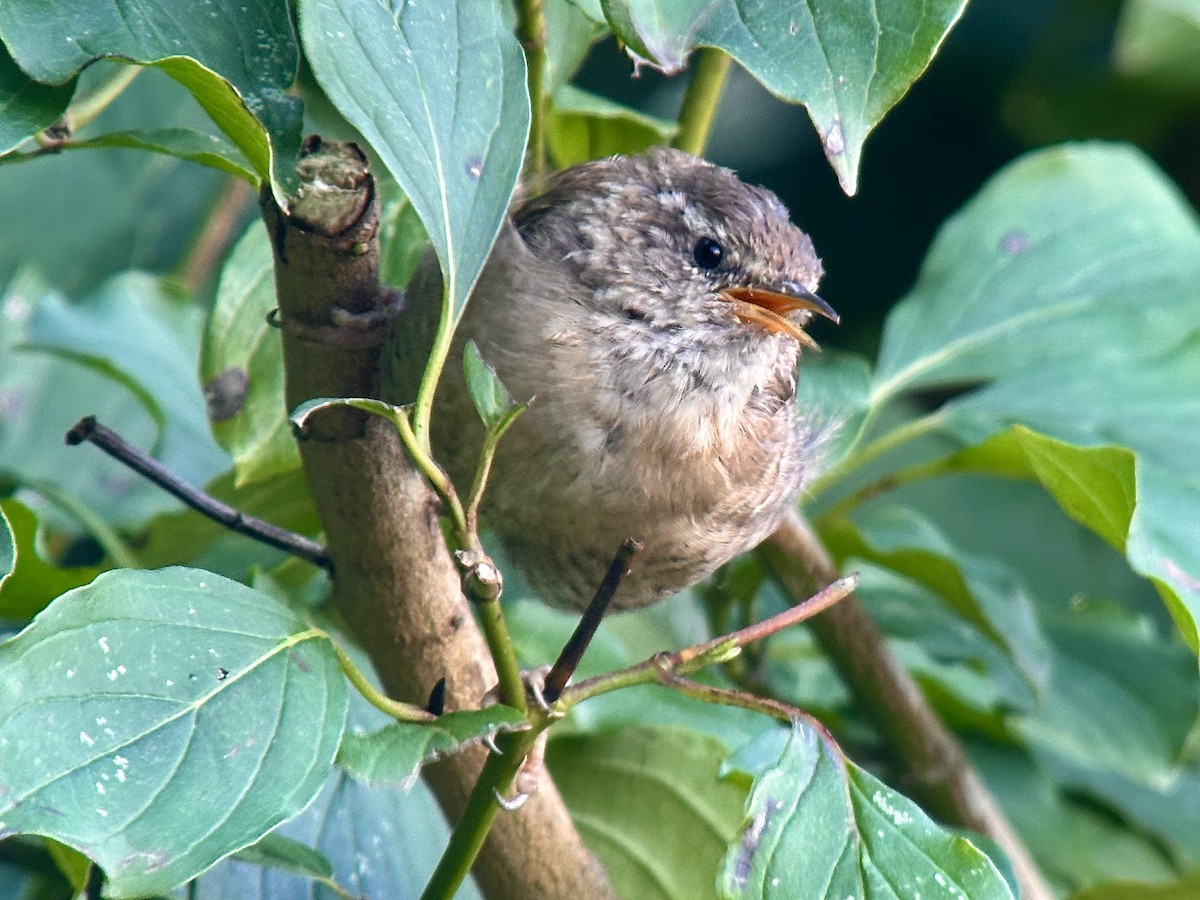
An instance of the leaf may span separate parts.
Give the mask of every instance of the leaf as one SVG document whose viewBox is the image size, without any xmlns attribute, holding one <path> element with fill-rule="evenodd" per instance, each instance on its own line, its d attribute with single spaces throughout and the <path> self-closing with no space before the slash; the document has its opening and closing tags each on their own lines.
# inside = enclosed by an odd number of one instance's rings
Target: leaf
<svg viewBox="0 0 1200 900">
<path fill-rule="evenodd" d="M 81 0 L 30 0 L 0 6 L 0 35 L 21 68 L 38 81 L 64 83 L 95 59 L 111 55 L 160 68 L 185 86 L 252 163 L 261 177 L 268 178 L 277 157 L 285 161 L 276 170 L 276 177 L 289 177 L 299 147 L 301 102 L 285 92 L 296 76 L 299 54 L 286 3 L 279 0 L 248 4 L 232 0 L 217 0 L 181 7 L 171 0 L 133 0 L 118 7 Z"/>
<path fill-rule="evenodd" d="M 16 542 L 9 516 L 2 503 L 0 503 L 0 589 L 2 589 L 12 574 L 16 566 L 17 548 Z"/>
<path fill-rule="evenodd" d="M 932 591 L 963 621 L 972 625 L 1012 660 L 1035 694 L 1049 678 L 1048 647 L 1034 613 L 1031 595 L 1013 571 L 995 560 L 972 554 L 950 543 L 931 522 L 909 507 L 888 505 L 869 508 L 856 514 L 853 521 L 833 522 L 823 534 L 838 557 L 857 556 L 897 572 Z"/>
<path fill-rule="evenodd" d="M 826 733 L 807 723 L 796 720 L 790 732 L 768 732 L 761 741 L 735 758 L 734 765 L 755 775 L 740 839 L 730 846 L 718 887 L 723 897 L 787 898 L 885 898 L 947 895 L 982 900 L 1013 898 L 1007 883 L 992 862 L 967 839 L 942 829 L 913 803 L 843 757 Z"/>
<path fill-rule="evenodd" d="M 718 780 L 719 765 L 729 751 L 719 740 L 687 729 L 642 725 L 607 733 L 552 738 L 547 747 L 547 764 L 586 843 L 604 864 L 617 895 L 645 900 L 712 897 L 721 851 L 736 833 L 745 792 L 744 787 Z"/>
<path fill-rule="evenodd" d="M 678 130 L 678 124 L 650 116 L 565 83 L 555 91 L 547 122 L 547 141 L 555 163 L 563 168 L 591 160 L 619 154 L 639 154 L 653 146 L 668 142 Z"/>
<path fill-rule="evenodd" d="M 130 525 L 178 504 L 161 490 L 91 447 L 67 447 L 62 436 L 82 415 L 92 414 L 138 447 L 154 450 L 165 465 L 193 483 L 201 483 L 227 466 L 227 459 L 210 438 L 194 367 L 199 314 L 195 307 L 165 290 L 163 282 L 138 272 L 112 279 L 80 302 L 68 303 L 32 278 L 16 279 L 0 305 L 6 326 L 0 329 L 0 387 L 6 399 L 6 414 L 0 422 L 0 472 L 23 486 L 49 486 L 103 517 L 109 524 Z M 59 527 L 66 523 L 63 514 L 49 509 L 41 515 Z"/>
<path fill-rule="evenodd" d="M 899 0 L 831 4 L 805 3 L 778 3 L 762 0 L 602 0 L 605 14 L 616 35 L 636 52 L 670 72 L 682 67 L 686 53 L 696 46 L 711 46 L 726 51 L 773 94 L 806 107 L 845 193 L 855 194 L 862 146 L 868 135 L 926 68 L 964 8 L 966 0 L 939 0 L 918 5 Z"/>
<path fill-rule="evenodd" d="M 1052 649 L 1051 678 L 1036 712 L 1015 714 L 1010 725 L 1028 744 L 1093 769 L 1115 773 L 1163 791 L 1178 777 L 1188 738 L 1197 721 L 1200 704 L 1195 658 L 1178 642 L 1157 637 L 1141 620 L 1119 610 L 1103 614 L 1081 600 L 1046 626 Z"/>
<path fill-rule="evenodd" d="M 1124 353 L 1135 347 L 1145 352 L 1166 349 L 1200 322 L 1200 305 L 1195 303 L 1195 285 L 1200 279 L 1200 232 L 1196 217 L 1175 188 L 1136 150 L 1115 145 L 1077 144 L 1029 153 L 994 176 L 967 206 L 943 226 L 927 256 L 915 287 L 888 317 L 871 393 L 874 406 L 911 389 L 953 386 L 1023 374 L 1027 367 L 1091 359 L 1099 349 Z"/>
<path fill-rule="evenodd" d="M 1200 894 L 1200 869 L 1186 874 L 1179 879 L 1168 884 L 1164 883 L 1154 884 L 1124 880 L 1111 882 L 1087 889 L 1072 896 L 1072 900 L 1192 900 Z"/>
<path fill-rule="evenodd" d="M 150 572 L 117 569 L 58 599 L 17 637 L 0 647 L 0 772 L 4 772 L 0 816 L 6 831 L 45 834 L 82 851 L 105 869 L 109 896 L 127 897 L 167 891 L 231 853 L 251 844 L 312 801 L 330 769 L 345 720 L 346 685 L 326 636 L 265 595 L 201 570 L 167 569 Z"/>
<path fill-rule="evenodd" d="M 1142 78 L 1157 86 L 1193 96 L 1200 92 L 1200 3 L 1195 0 L 1127 0 L 1122 6 L 1114 42 L 1115 63 L 1124 73 Z"/>
<path fill-rule="evenodd" d="M 545 89 L 548 94 L 555 94 L 560 87 L 568 84 L 586 58 L 592 46 L 607 31 L 597 2 L 595 18 L 570 0 L 546 0 L 544 7 L 547 30 L 546 51 Z"/>
<path fill-rule="evenodd" d="M 255 185 L 259 180 L 243 155 L 223 138 L 191 129 L 179 128 L 163 128 L 128 132 L 108 132 L 95 137 L 68 141 L 60 150 L 103 149 L 120 147 L 159 153 L 207 166 L 235 176 Z"/>
<path fill-rule="evenodd" d="M 456 322 L 498 232 L 519 175 L 529 123 L 529 105 L 522 52 L 498 5 L 488 0 L 460 0 L 438 3 L 361 2 L 357 0 L 301 0 L 299 7 L 301 34 L 308 60 L 321 87 L 342 114 L 366 138 L 411 201 L 428 233 L 442 265 L 450 320 Z"/>
<path fill-rule="evenodd" d="M 337 763 L 353 777 L 370 786 L 384 785 L 411 788 L 422 766 L 503 731 L 517 730 L 528 725 L 518 710 L 496 705 L 479 710 L 456 711 L 439 716 L 435 723 L 423 724 L 396 722 L 368 734 L 347 733 L 338 752 Z"/>
<path fill-rule="evenodd" d="M 75 89 L 73 81 L 58 86 L 42 84 L 28 77 L 16 64 L 2 43 L 0 43 L 0 158 L 26 140 L 56 122 L 67 108 Z"/>
<path fill-rule="evenodd" d="M 173 158 L 130 150 L 115 149 L 100 153 L 45 154 L 0 167 L 0 208 L 22 210 L 21 216 L 0 219 L 0 282 L 7 283 L 15 270 L 36 269 L 58 289 L 72 297 L 81 297 L 118 271 L 134 268 L 162 273 L 181 270 L 203 218 L 208 216 L 216 194 L 224 188 L 220 173 Z M 118 101 L 107 108 L 84 133 L 144 131 L 167 127 L 203 131 L 212 125 L 196 103 L 170 79 L 153 70 L 132 81 Z M 80 92 L 101 88 L 118 64 L 100 61 L 79 76 Z"/>
<path fill-rule="evenodd" d="M 46 607 L 52 599 L 69 590 L 92 581 L 99 573 L 101 569 L 90 567 L 59 568 L 44 561 L 37 550 L 37 519 L 34 512 L 16 499 L 10 498 L 0 501 L 0 522 L 7 526 L 0 531 L 0 619 L 25 622 Z M 11 551 L 6 564 L 2 531 L 8 531 L 8 540 Z"/>
<path fill-rule="evenodd" d="M 319 880 L 327 880 L 332 878 L 332 865 L 323 854 L 300 842 L 273 832 L 268 834 L 252 845 L 238 852 L 234 858 L 242 862 L 275 869 L 292 874 Z"/>
<path fill-rule="evenodd" d="M 914 291 L 889 316 L 872 391 L 874 410 L 901 392 L 984 382 L 984 387 L 958 397 L 931 416 L 928 424 L 966 444 L 978 444 L 1015 421 L 1047 437 L 1083 447 L 1123 447 L 1135 453 L 1136 503 L 1126 536 L 1122 538 L 1119 493 L 1127 490 L 1117 459 L 1092 459 L 1088 473 L 1107 468 L 1103 493 L 1085 501 L 1078 489 L 1067 496 L 1063 473 L 1050 479 L 1046 444 L 1039 445 L 1042 470 L 1058 499 L 1122 546 L 1133 569 L 1152 579 L 1192 647 L 1200 646 L 1195 620 L 1200 613 L 1200 498 L 1194 460 L 1200 456 L 1200 434 L 1194 426 L 1200 411 L 1200 231 L 1195 214 L 1157 171 L 1132 149 L 1100 145 L 1077 145 L 1031 154 L 1001 172 L 937 237 Z"/>
<path fill-rule="evenodd" d="M 464 345 L 463 365 L 466 384 L 473 403 L 487 431 L 492 433 L 506 425 L 506 421 L 525 407 L 515 402 L 495 371 L 481 356 L 473 340 Z"/>
<path fill-rule="evenodd" d="M 287 417 L 281 340 L 277 331 L 267 324 L 267 314 L 276 307 L 273 262 L 268 236 L 261 223 L 254 223 L 234 247 L 221 271 L 215 302 L 206 323 L 201 352 L 200 372 L 205 388 L 214 436 L 233 457 L 236 488 L 245 486 L 300 468 L 300 458 Z"/>
</svg>

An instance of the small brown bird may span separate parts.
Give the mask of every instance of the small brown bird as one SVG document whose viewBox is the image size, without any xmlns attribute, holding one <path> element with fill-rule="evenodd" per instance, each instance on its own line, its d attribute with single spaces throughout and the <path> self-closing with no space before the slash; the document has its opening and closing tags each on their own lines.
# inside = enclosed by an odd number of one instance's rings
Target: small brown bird
<svg viewBox="0 0 1200 900">
<path fill-rule="evenodd" d="M 811 470 L 816 439 L 798 415 L 793 398 L 800 350 L 816 346 L 802 328 L 815 313 L 837 321 L 834 311 L 813 293 L 823 270 L 809 238 L 789 221 L 788 212 L 770 191 L 744 184 L 731 172 L 675 150 L 658 149 L 639 157 L 617 157 L 578 166 L 554 176 L 543 193 L 518 205 L 503 229 L 464 313 L 433 412 L 434 454 L 461 488 L 471 482 L 483 433 L 461 375 L 461 349 L 470 338 L 516 400 L 533 402 L 499 443 L 482 514 L 535 589 L 553 605 L 582 608 L 589 601 L 621 541 L 630 536 L 645 544 L 613 604 L 633 609 L 658 601 L 701 580 L 732 556 L 757 544 L 774 529 Z M 386 394 L 395 402 L 412 399 L 398 385 L 412 364 L 412 326 L 402 314 L 393 329 Z M 408 287 L 413 300 L 441 296 L 436 264 L 427 260 Z"/>
</svg>

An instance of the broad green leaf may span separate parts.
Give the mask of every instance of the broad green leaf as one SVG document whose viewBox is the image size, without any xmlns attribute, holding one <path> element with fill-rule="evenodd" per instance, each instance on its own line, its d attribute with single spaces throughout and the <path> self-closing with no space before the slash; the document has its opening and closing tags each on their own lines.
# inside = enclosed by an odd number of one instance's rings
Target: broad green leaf
<svg viewBox="0 0 1200 900">
<path fill-rule="evenodd" d="M 830 4 L 773 2 L 769 0 L 603 0 L 605 14 L 614 31 L 633 51 L 671 72 L 681 68 L 688 52 L 697 45 L 717 47 L 731 55 L 771 92 L 786 100 L 804 104 L 822 141 L 825 152 L 847 194 L 856 192 L 861 149 L 867 136 L 925 69 L 965 7 L 965 0 L 940 0 L 918 5 L 899 0 Z"/>
<path fill-rule="evenodd" d="M 163 273 L 181 270 L 203 221 L 226 181 L 222 173 L 171 157 L 132 150 L 114 149 L 101 153 L 44 154 L 23 160 L 20 165 L 0 165 L 0 208 L 22 210 L 21 216 L 0 219 L 0 282 L 7 282 L 17 268 L 37 270 L 56 288 L 73 297 L 82 296 L 116 272 L 132 268 Z M 183 128 L 201 132 L 212 129 L 206 115 L 182 87 L 156 69 L 147 69 L 78 138 L 108 132 L 141 132 L 164 128 Z M 79 78 L 79 92 L 91 93 L 111 77 L 117 63 L 103 61 L 90 66 Z"/>
<path fill-rule="evenodd" d="M 934 592 L 965 622 L 971 624 L 1012 659 L 1035 693 L 1048 678 L 1047 644 L 1035 617 L 1030 594 L 1012 570 L 991 559 L 973 554 L 951 544 L 932 523 L 910 508 L 897 506 L 876 506 L 856 514 L 853 521 L 833 522 L 822 532 L 838 557 L 857 556 L 894 571 Z"/>
<path fill-rule="evenodd" d="M 76 893 L 84 893 L 91 874 L 93 864 L 87 857 L 75 850 L 50 838 L 44 838 L 45 847 L 58 869 L 71 885 Z"/>
<path fill-rule="evenodd" d="M 972 900 L 1012 900 L 1013 894 L 995 865 L 966 838 L 949 833 L 933 821 L 916 805 L 846 759 L 824 730 L 806 722 L 797 721 L 789 732 L 768 732 L 757 746 L 739 754 L 731 763 L 755 776 L 740 837 L 730 846 L 718 887 L 723 898 L 886 898 L 928 896 L 968 897 Z"/>
<path fill-rule="evenodd" d="M 1164 791 L 1179 774 L 1188 739 L 1197 721 L 1200 698 L 1195 659 L 1179 642 L 1156 636 L 1144 621 L 1115 610 L 1107 613 L 1081 602 L 1045 627 L 1052 649 L 1050 679 L 1036 712 L 1015 714 L 1010 725 L 1029 744 L 1096 770 L 1109 771 Z"/>
<path fill-rule="evenodd" d="M 16 499 L 10 498 L 0 501 L 0 619 L 21 622 L 27 621 L 47 606 L 54 598 L 71 589 L 90 582 L 99 574 L 100 569 L 89 567 L 60 568 L 44 561 L 37 550 L 38 523 L 35 513 Z M 4 531 L 8 531 L 9 555 L 5 560 Z"/>
<path fill-rule="evenodd" d="M 868 411 L 871 374 L 869 362 L 861 356 L 842 352 L 824 352 L 817 356 L 805 356 L 796 385 L 796 404 L 805 424 L 820 440 L 819 471 L 834 467 L 856 441 Z"/>
<path fill-rule="evenodd" d="M 1119 551 L 1124 552 L 1129 527 L 1135 507 L 1135 454 L 1121 447 L 1081 447 L 1042 435 L 1020 424 L 993 435 L 981 444 L 969 448 L 947 459 L 944 465 L 947 470 L 964 469 L 1032 479 L 1040 482 L 1068 515 L 1093 531 Z"/>
<path fill-rule="evenodd" d="M 284 93 L 295 78 L 299 54 L 286 1 L 270 0 L 256 4 L 219 0 L 181 7 L 171 0 L 134 0 L 119 7 L 78 0 L 30 0 L 0 6 L 0 35 L 22 69 L 41 82 L 63 83 L 97 58 L 112 56 L 161 68 L 186 87 L 266 179 L 272 171 L 272 152 L 285 162 L 277 174 L 288 176 L 299 144 L 300 101 Z"/>
<path fill-rule="evenodd" d="M 5 831 L 45 834 L 84 852 L 105 869 L 109 896 L 128 897 L 166 891 L 256 840 L 309 804 L 328 775 L 345 720 L 346 685 L 326 636 L 265 595 L 201 570 L 167 569 L 149 572 L 121 570 L 103 574 L 90 585 L 62 596 L 15 638 L 0 647 L 0 766 L 7 784 L 0 811 Z"/>
<path fill-rule="evenodd" d="M 580 163 L 613 155 L 642 153 L 652 146 L 667 143 L 677 131 L 677 124 L 650 116 L 565 83 L 555 91 L 547 122 L 547 141 L 552 158 L 559 167 L 564 168 Z"/>
<path fill-rule="evenodd" d="M 0 590 L 12 574 L 16 566 L 17 554 L 17 544 L 8 512 L 0 504 Z"/>
<path fill-rule="evenodd" d="M 467 387 L 473 403 L 487 431 L 493 432 L 504 424 L 506 419 L 510 418 L 518 407 L 494 370 L 482 357 L 473 341 L 468 341 L 464 349 L 463 358 L 463 368 Z"/>
<path fill-rule="evenodd" d="M 1020 375 L 1033 365 L 1055 366 L 1113 353 L 1147 352 L 1169 348 L 1192 328 L 1200 327 L 1200 231 L 1196 216 L 1176 190 L 1143 156 L 1129 147 L 1079 143 L 1031 153 L 1003 169 L 937 234 L 915 286 L 888 317 L 871 393 L 874 406 L 907 390 L 960 385 Z M 1111 385 L 1097 381 L 1097 396 Z"/>
<path fill-rule="evenodd" d="M 70 141 L 63 145 L 62 150 L 123 148 L 154 152 L 201 164 L 235 176 L 257 185 L 257 177 L 242 154 L 224 139 L 218 136 L 184 128 L 163 128 L 132 132 L 110 132 L 89 138 Z"/>
<path fill-rule="evenodd" d="M 166 291 L 162 282 L 139 273 L 130 273 L 111 280 L 84 300 L 71 304 L 30 278 L 15 281 L 0 305 L 5 327 L 0 329 L 0 383 L 9 404 L 0 426 L 0 471 L 20 485 L 48 486 L 101 516 L 111 524 L 132 525 L 159 511 L 175 507 L 177 501 L 91 446 L 67 447 L 62 436 L 83 415 L 92 414 L 136 446 L 154 452 L 163 463 L 192 483 L 202 483 L 228 464 L 224 455 L 210 438 L 194 368 L 200 313 L 183 298 Z M 50 517 L 58 527 L 66 522 L 60 512 Z"/>
<path fill-rule="evenodd" d="M 266 835 L 254 844 L 238 852 L 234 858 L 240 861 L 318 880 L 329 880 L 332 876 L 332 867 L 325 855 L 298 841 L 273 832 Z"/>
<path fill-rule="evenodd" d="M 301 0 L 299 7 L 301 31 L 307 58 L 322 88 L 343 115 L 366 138 L 416 208 L 436 250 L 443 272 L 451 318 L 456 322 L 498 232 L 519 175 L 529 121 L 529 107 L 523 54 L 498 4 L 485 0 L 426 3 L 375 2 L 371 0 Z"/>
<path fill-rule="evenodd" d="M 601 14 L 594 18 L 570 0 L 546 0 L 544 6 L 547 29 L 545 87 L 547 93 L 554 94 L 560 86 L 567 84 L 577 71 L 593 45 L 606 31 Z"/>
<path fill-rule="evenodd" d="M 201 315 L 189 299 L 172 292 L 168 282 L 140 273 L 127 273 L 112 279 L 79 303 L 69 304 L 56 294 L 43 297 L 30 319 L 24 338 L 28 346 L 74 358 L 125 384 L 141 399 L 162 430 L 157 448 L 163 461 L 179 476 L 200 484 L 227 466 L 227 457 L 213 444 L 196 377 L 197 339 Z M 79 416 L 90 411 L 81 408 Z"/>
<path fill-rule="evenodd" d="M 1020 749 L 997 742 L 969 741 L 970 757 L 995 797 L 1003 799 L 1004 811 L 1027 844 L 1044 874 L 1063 892 L 1120 878 L 1159 881 L 1174 876 L 1174 868 L 1153 839 L 1118 820 L 1111 809 L 1097 808 L 1096 802 L 1057 782 L 1047 768 Z"/>
<path fill-rule="evenodd" d="M 235 483 L 239 488 L 298 468 L 301 460 L 287 419 L 281 340 L 278 331 L 267 324 L 267 315 L 276 305 L 272 255 L 266 229 L 256 222 L 235 245 L 222 270 L 215 301 L 206 325 L 201 352 L 200 375 L 204 381 L 214 436 L 234 458 Z"/>
<path fill-rule="evenodd" d="M 1127 0 L 1123 3 L 1114 43 L 1115 64 L 1125 73 L 1141 77 L 1158 86 L 1192 95 L 1200 94 L 1200 2 L 1196 0 Z"/>
<path fill-rule="evenodd" d="M 315 849 L 332 864 L 334 881 L 355 897 L 402 898 L 419 896 L 445 846 L 449 832 L 442 814 L 428 788 L 419 780 L 408 790 L 390 787 L 368 787 L 335 766 L 318 796 L 306 810 L 271 833 Z M 275 868 L 264 870 L 241 861 L 236 856 L 220 863 L 196 880 L 193 900 L 272 900 L 294 897 L 334 900 L 332 893 L 309 883 L 308 878 Z M 365 701 L 356 691 L 349 696 L 347 731 L 369 733 L 393 721 Z M 380 687 L 366 654 L 344 633 L 334 637 L 376 688 Z M 474 900 L 480 895 L 469 878 L 455 897 Z"/>
<path fill-rule="evenodd" d="M 1169 883 L 1149 883 L 1126 880 L 1115 881 L 1093 887 L 1073 895 L 1071 900 L 1192 900 L 1200 895 L 1200 871 L 1193 871 Z"/>
<path fill-rule="evenodd" d="M 73 82 L 57 85 L 42 84 L 30 78 L 15 63 L 5 47 L 0 42 L 0 157 L 49 126 L 55 123 L 67 108 L 75 89 Z"/>
<path fill-rule="evenodd" d="M 1051 473 L 1043 444 L 1039 473 L 1073 515 L 1084 516 L 1108 539 L 1119 542 L 1135 570 L 1153 579 L 1188 640 L 1197 647 L 1195 618 L 1200 612 L 1200 508 L 1194 462 L 1200 449 L 1195 426 L 1200 404 L 1200 228 L 1195 215 L 1168 182 L 1133 150 L 1104 145 L 1077 145 L 1033 153 L 1002 171 L 938 236 L 914 290 L 889 317 L 872 392 L 874 409 L 903 391 L 985 383 L 934 413 L 925 423 L 968 444 L 977 444 L 1016 421 L 1050 438 L 1085 447 L 1123 447 L 1135 453 L 1136 503 L 1126 536 L 1121 536 L 1120 493 L 1129 489 L 1118 460 L 1089 457 L 1088 476 L 1099 476 L 1097 465 L 1109 470 L 1086 503 L 1079 487 L 1068 492 L 1065 472 Z"/>
<path fill-rule="evenodd" d="M 604 863 L 617 895 L 648 900 L 712 897 L 723 847 L 736 835 L 745 794 L 745 787 L 718 780 L 719 763 L 729 754 L 726 746 L 714 738 L 682 728 L 639 726 L 614 732 L 553 738 L 547 746 L 547 764 L 587 845 Z"/>
<path fill-rule="evenodd" d="M 384 195 L 380 231 L 380 282 L 400 289 L 406 285 L 413 274 L 429 246 L 428 238 L 417 214 L 409 201 L 395 189 L 395 184 L 388 179 L 379 184 Z"/>
<path fill-rule="evenodd" d="M 524 717 L 516 710 L 498 705 L 479 710 L 456 711 L 440 716 L 435 723 L 423 724 L 396 722 L 368 734 L 346 733 L 338 752 L 337 763 L 353 777 L 371 786 L 386 785 L 410 788 L 416 780 L 422 766 L 500 732 L 518 729 L 526 724 Z"/>
</svg>

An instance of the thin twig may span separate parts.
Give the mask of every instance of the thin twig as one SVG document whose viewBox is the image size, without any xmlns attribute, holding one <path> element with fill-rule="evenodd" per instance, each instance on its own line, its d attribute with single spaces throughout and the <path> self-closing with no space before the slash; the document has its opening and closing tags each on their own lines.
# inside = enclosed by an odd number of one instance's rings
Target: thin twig
<svg viewBox="0 0 1200 900">
<path fill-rule="evenodd" d="M 630 573 L 632 559 L 643 547 L 643 543 L 628 537 L 621 545 L 610 564 L 602 581 L 572 634 L 546 677 L 543 692 L 544 699 L 550 705 L 557 700 L 576 669 L 625 577 Z"/>
<path fill-rule="evenodd" d="M 662 652 L 632 666 L 595 676 L 563 690 L 557 709 L 562 712 L 583 700 L 636 684 L 656 683 L 670 686 L 670 678 L 689 673 L 706 665 L 724 662 L 750 642 L 761 640 L 827 609 L 853 592 L 857 584 L 857 576 L 851 575 L 834 582 L 803 602 L 759 623 L 674 652 Z"/>
<path fill-rule="evenodd" d="M 701 156 L 706 148 L 711 128 L 730 67 L 731 59 L 727 54 L 716 48 L 705 47 L 694 52 L 691 79 L 686 90 L 679 118 L 679 127 L 671 146 L 697 156 Z"/>
<path fill-rule="evenodd" d="M 310 539 L 250 515 L 244 514 L 184 481 L 159 462 L 127 442 L 112 430 L 98 423 L 93 415 L 80 420 L 65 436 L 65 442 L 72 446 L 90 442 L 114 459 L 136 472 L 201 514 L 236 532 L 305 560 L 327 571 L 332 571 L 332 562 L 325 547 Z"/>
</svg>

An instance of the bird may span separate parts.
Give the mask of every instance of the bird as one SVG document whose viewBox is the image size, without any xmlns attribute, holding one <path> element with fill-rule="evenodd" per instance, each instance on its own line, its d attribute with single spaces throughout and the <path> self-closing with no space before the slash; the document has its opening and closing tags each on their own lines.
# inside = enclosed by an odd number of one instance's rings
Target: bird
<svg viewBox="0 0 1200 900">
<path fill-rule="evenodd" d="M 515 399 L 528 404 L 498 444 L 480 514 L 533 589 L 550 605 L 579 610 L 588 604 L 622 542 L 631 537 L 643 545 L 613 600 L 615 610 L 643 608 L 691 586 L 771 534 L 812 473 L 819 454 L 820 429 L 806 423 L 794 400 L 800 354 L 817 346 L 805 329 L 815 315 L 838 322 L 835 311 L 815 293 L 823 271 L 810 237 L 791 222 L 788 211 L 771 191 L 742 182 L 734 172 L 680 151 L 659 147 L 642 154 L 612 157 L 575 166 L 550 176 L 541 191 L 512 207 L 462 314 L 433 408 L 430 433 L 434 456 L 459 487 L 471 485 L 485 432 L 468 394 L 460 359 L 469 340 Z M 384 397 L 394 402 L 411 401 L 420 355 L 413 316 L 402 314 L 393 322 L 384 357 Z M 405 309 L 440 309 L 441 277 L 431 253 L 406 286 Z"/>
</svg>

